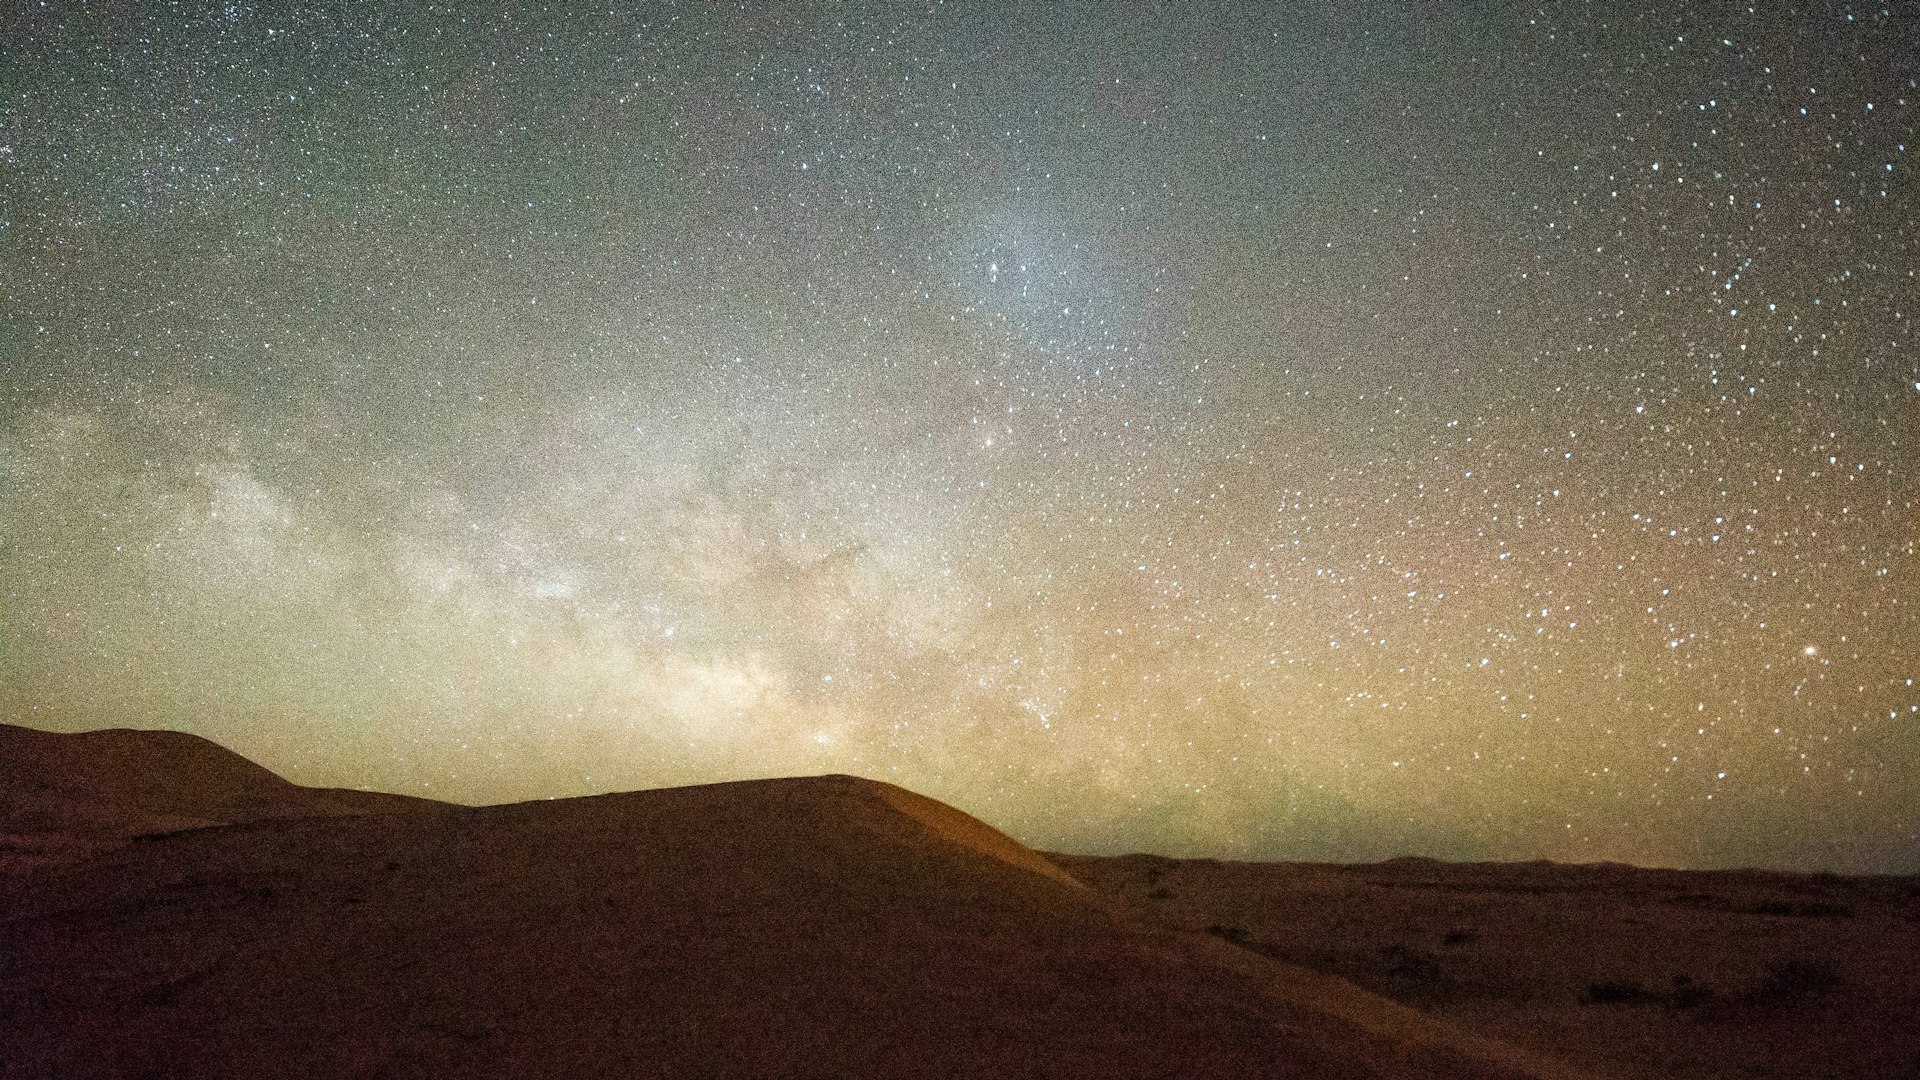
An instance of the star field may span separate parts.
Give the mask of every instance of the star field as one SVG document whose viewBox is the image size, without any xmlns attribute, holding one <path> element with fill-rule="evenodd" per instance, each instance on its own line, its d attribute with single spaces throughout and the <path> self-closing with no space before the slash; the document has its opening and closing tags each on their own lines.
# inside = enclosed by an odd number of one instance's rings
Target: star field
<svg viewBox="0 0 1920 1080">
<path fill-rule="evenodd" d="M 1039 847 L 1257 858 L 1529 858 L 1920 871 L 1920 371 L 1914 159 L 1920 8 L 1551 4 L 1465 12 L 1255 4 L 1194 12 L 1126 5 L 472 6 L 45 3 L 0 29 L 0 713 L 36 727 L 162 726 L 202 733 L 300 781 L 490 802 L 773 775 L 854 771 L 953 802 Z"/>
</svg>

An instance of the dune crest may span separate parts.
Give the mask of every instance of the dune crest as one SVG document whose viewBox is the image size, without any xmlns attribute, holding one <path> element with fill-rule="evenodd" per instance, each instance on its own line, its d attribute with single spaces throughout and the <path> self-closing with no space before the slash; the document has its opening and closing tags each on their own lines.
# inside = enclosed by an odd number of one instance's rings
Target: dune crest
<svg viewBox="0 0 1920 1080">
<path fill-rule="evenodd" d="M 891 806 L 922 825 L 944 840 L 1073 887 L 1084 888 L 1083 884 L 1039 853 L 974 817 L 949 805 L 892 784 L 855 777 L 834 776 L 829 779 L 856 781 Z"/>
</svg>

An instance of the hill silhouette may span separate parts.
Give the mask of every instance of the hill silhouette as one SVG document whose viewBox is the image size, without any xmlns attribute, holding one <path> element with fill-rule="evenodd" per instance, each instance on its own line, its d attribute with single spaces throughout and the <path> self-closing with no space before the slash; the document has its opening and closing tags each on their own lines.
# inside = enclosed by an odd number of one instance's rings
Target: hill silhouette
<svg viewBox="0 0 1920 1080">
<path fill-rule="evenodd" d="M 1172 932 L 1128 917 L 1041 855 L 956 809 L 883 783 L 846 776 L 758 781 L 476 808 L 296 787 L 205 741 L 166 732 L 116 731 L 57 736 L 10 727 L 0 737 L 10 765 L 0 786 L 10 833 L 79 827 L 92 847 L 83 858 L 21 870 L 0 909 L 0 953 L 9 959 L 0 1012 L 5 1076 L 1135 1076 L 1508 1077 L 1573 1075 L 1568 1069 L 1454 1029 L 1347 984 L 1259 957 L 1207 935 Z"/>
<path fill-rule="evenodd" d="M 62 734 L 0 723 L 0 846 L 0 875 L 70 861 L 145 837 L 217 825 L 277 819 L 342 816 L 437 808 L 443 804 L 391 794 L 298 786 L 211 741 L 177 731 L 114 729 Z"/>
<path fill-rule="evenodd" d="M 0 725 L 0 1077 L 418 1077 L 1151 1077 L 1512 1078 L 1916 1075 L 1920 890 L 1912 880 L 1406 860 L 1354 867 L 1042 854 L 953 807 L 886 783 L 842 775 L 743 782 L 484 807 L 294 785 L 210 742 L 174 732 L 119 730 L 62 735 Z"/>
</svg>

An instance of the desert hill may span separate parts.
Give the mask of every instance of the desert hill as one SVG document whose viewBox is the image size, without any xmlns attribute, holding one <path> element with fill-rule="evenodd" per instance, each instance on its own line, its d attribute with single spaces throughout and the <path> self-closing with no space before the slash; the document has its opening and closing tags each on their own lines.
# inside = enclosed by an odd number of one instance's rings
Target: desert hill
<svg viewBox="0 0 1920 1080">
<path fill-rule="evenodd" d="M 148 731 L 25 737 L 11 731 L 4 746 L 33 747 L 0 774 L 11 821 L 58 822 L 86 778 L 111 806 L 218 824 L 161 833 L 16 876 L 1 903 L 0 1074 L 7 1076 L 545 1076 L 1508 1077 L 1577 1075 L 1551 1061 L 1463 1032 L 1336 979 L 1275 962 L 1208 935 L 1171 931 L 1127 915 L 1041 856 L 958 810 L 882 783 L 842 776 L 760 781 L 478 808 L 402 800 L 319 814 L 338 793 L 285 791 L 271 777 L 200 742 Z M 159 776 L 119 779 L 165 761 L 178 788 Z"/>
<path fill-rule="evenodd" d="M 1920 1077 L 1920 884 L 1913 880 L 1400 860 L 1368 867 L 1039 854 L 960 810 L 891 785 L 847 776 L 766 780 L 486 807 L 298 787 L 207 741 L 170 732 L 112 731 L 63 736 L 0 725 L 0 868 L 0 1077 L 288 1076 L 1193 1077 Z"/>
<path fill-rule="evenodd" d="M 7 873 L 66 862 L 131 842 L 135 838 L 216 825 L 274 819 L 341 816 L 439 807 L 431 801 L 381 793 L 301 787 L 210 741 L 182 732 L 114 729 L 66 735 L 0 723 L 0 881 Z"/>
</svg>

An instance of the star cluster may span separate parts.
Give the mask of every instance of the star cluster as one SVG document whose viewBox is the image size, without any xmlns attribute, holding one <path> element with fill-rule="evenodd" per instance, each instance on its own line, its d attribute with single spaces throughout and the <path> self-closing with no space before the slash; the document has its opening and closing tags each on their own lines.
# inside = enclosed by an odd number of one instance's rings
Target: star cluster
<svg viewBox="0 0 1920 1080">
<path fill-rule="evenodd" d="M 38 727 L 167 726 L 202 733 L 299 780 L 487 802 L 793 773 L 860 772 L 952 801 L 1038 846 L 1267 858 L 1520 858 L 1920 870 L 1920 357 L 1913 160 L 1920 13 L 1913 6 L 1475 5 L 739 5 L 85 5 L 46 0 L 0 28 L 0 713 Z"/>
</svg>

